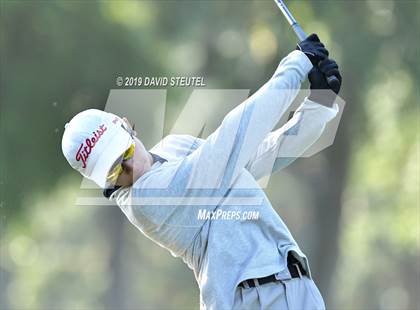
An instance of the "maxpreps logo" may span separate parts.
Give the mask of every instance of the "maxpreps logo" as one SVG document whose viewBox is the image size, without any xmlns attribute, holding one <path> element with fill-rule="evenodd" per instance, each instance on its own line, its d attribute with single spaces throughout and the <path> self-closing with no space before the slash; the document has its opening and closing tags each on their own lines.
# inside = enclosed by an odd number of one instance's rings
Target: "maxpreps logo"
<svg viewBox="0 0 420 310">
<path fill-rule="evenodd" d="M 219 209 L 215 210 L 199 209 L 197 215 L 197 219 L 205 221 L 206 220 L 258 220 L 260 216 L 259 211 L 253 211 L 231 210 L 225 210 Z"/>
<path fill-rule="evenodd" d="M 86 163 L 89 156 L 96 144 L 107 129 L 104 124 L 103 124 L 98 127 L 100 128 L 93 132 L 93 137 L 89 138 L 86 138 L 85 142 L 81 144 L 77 152 L 75 157 L 76 161 L 82 161 L 82 168 L 86 168 Z"/>
</svg>

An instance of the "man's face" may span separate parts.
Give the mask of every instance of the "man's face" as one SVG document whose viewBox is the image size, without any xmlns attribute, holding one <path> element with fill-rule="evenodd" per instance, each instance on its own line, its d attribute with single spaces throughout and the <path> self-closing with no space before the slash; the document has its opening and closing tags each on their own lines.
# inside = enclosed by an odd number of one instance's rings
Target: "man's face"
<svg viewBox="0 0 420 310">
<path fill-rule="evenodd" d="M 120 161 L 121 159 L 116 162 L 113 167 L 114 167 L 119 163 L 121 163 L 122 171 L 116 181 L 115 185 L 120 186 L 131 186 L 135 182 L 146 172 L 151 168 L 153 161 L 152 157 L 147 151 L 141 141 L 134 136 L 135 146 L 133 155 L 128 159 Z M 123 118 L 128 128 L 132 128 L 130 122 L 125 118 Z"/>
</svg>

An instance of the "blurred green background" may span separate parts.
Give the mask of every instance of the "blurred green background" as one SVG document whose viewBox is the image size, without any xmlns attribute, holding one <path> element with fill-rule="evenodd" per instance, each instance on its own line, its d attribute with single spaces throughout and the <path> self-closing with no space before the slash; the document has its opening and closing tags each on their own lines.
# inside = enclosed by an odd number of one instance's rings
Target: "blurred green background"
<svg viewBox="0 0 420 310">
<path fill-rule="evenodd" d="M 144 308 L 177 309 L 199 308 L 199 293 L 192 272 L 181 262 L 140 234 L 116 207 L 76 207 L 81 177 L 69 167 L 61 152 L 62 127 L 74 114 L 87 108 L 103 108 L 117 76 L 204 76 L 209 88 L 257 89 L 270 77 L 281 58 L 294 48 L 296 40 L 274 3 L 269 1 L 1 1 L 0 39 L 1 43 L 0 125 L 1 129 L 0 159 L 1 175 L 0 309 L 123 309 Z M 315 281 L 319 286 L 329 309 L 419 309 L 419 198 L 419 90 L 420 1 L 382 1 L 287 1 L 291 9 L 306 31 L 318 33 L 340 65 L 344 81 L 341 95 L 347 103 L 334 145 L 309 159 L 300 159 L 271 178 L 267 191 L 272 202 L 308 256 Z M 168 129 L 193 89 L 179 88 L 168 90 L 166 121 Z"/>
</svg>

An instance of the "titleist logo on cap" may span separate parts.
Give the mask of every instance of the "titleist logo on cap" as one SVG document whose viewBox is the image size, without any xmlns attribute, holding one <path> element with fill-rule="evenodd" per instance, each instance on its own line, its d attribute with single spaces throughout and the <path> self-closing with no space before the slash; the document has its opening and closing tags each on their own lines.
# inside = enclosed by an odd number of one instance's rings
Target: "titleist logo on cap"
<svg viewBox="0 0 420 310">
<path fill-rule="evenodd" d="M 79 148 L 76 154 L 76 161 L 82 161 L 82 167 L 86 169 L 86 162 L 92 150 L 98 141 L 107 129 L 108 128 L 103 124 L 98 127 L 100 128 L 93 132 L 93 137 L 89 138 L 86 138 L 85 143 L 82 143 Z"/>
</svg>

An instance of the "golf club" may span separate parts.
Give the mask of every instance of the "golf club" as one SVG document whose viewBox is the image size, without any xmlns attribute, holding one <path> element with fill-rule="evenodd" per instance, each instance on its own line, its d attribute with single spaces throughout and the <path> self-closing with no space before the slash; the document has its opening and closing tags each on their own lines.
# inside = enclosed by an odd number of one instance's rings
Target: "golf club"
<svg viewBox="0 0 420 310">
<path fill-rule="evenodd" d="M 278 6 L 297 36 L 300 41 L 302 41 L 307 38 L 307 35 L 288 9 L 287 7 L 282 0 L 274 0 L 277 5 Z M 329 76 L 328 78 L 327 76 L 327 81 L 331 88 L 333 89 L 335 85 L 339 82 L 336 76 Z"/>
</svg>

